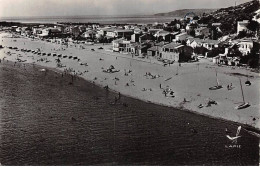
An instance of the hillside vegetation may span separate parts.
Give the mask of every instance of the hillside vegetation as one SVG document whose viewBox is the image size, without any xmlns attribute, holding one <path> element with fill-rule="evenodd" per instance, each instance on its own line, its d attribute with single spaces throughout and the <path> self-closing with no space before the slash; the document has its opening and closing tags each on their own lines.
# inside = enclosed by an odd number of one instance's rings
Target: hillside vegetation
<svg viewBox="0 0 260 169">
<path fill-rule="evenodd" d="M 237 28 L 237 22 L 239 21 L 248 20 L 252 20 L 252 19 L 255 15 L 255 13 L 259 8 L 260 7 L 259 2 L 258 0 L 252 0 L 252 1 L 244 3 L 239 5 L 226 8 L 222 8 L 217 10 L 216 11 L 209 14 L 206 14 L 201 17 L 199 21 L 199 23 L 208 24 L 216 23 L 221 23 L 221 29 L 224 35 L 231 34 L 235 33 Z"/>
<path fill-rule="evenodd" d="M 180 9 L 182 10 L 176 10 L 171 12 L 163 13 L 154 14 L 157 16 L 166 16 L 181 17 L 185 17 L 186 14 L 192 12 L 195 14 L 199 16 L 204 14 L 205 13 L 210 13 L 217 10 L 218 9 Z"/>
</svg>

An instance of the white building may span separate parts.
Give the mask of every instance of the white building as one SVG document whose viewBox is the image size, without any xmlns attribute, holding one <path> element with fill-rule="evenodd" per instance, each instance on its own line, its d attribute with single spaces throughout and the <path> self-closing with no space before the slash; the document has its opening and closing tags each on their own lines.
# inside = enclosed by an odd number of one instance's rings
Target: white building
<svg viewBox="0 0 260 169">
<path fill-rule="evenodd" d="M 246 31 L 247 30 L 247 26 L 249 22 L 248 20 L 244 20 L 242 21 L 238 21 L 237 26 L 237 33 L 238 35 L 240 31 L 244 31 L 245 30 Z"/>
<path fill-rule="evenodd" d="M 239 42 L 238 43 L 239 47 L 239 51 L 244 55 L 246 55 L 251 52 L 251 51 L 253 47 L 253 41 L 249 39 L 243 39 Z"/>
</svg>

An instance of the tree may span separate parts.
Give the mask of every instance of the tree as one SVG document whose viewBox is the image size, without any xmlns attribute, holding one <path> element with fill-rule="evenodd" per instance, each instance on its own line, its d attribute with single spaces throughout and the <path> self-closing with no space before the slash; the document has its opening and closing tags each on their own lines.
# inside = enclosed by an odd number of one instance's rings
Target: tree
<svg viewBox="0 0 260 169">
<path fill-rule="evenodd" d="M 250 53 L 246 55 L 241 57 L 240 62 L 240 63 L 244 64 L 248 64 L 251 68 L 257 68 L 259 65 L 259 51 L 260 47 L 259 43 L 254 42 L 253 48 L 252 49 Z"/>
<path fill-rule="evenodd" d="M 172 22 L 168 25 L 171 26 L 175 26 L 177 23 L 177 19 L 174 19 L 174 21 L 170 21 Z"/>
<path fill-rule="evenodd" d="M 240 52 L 238 48 L 240 47 L 238 45 L 234 45 L 230 50 L 229 54 L 228 52 L 228 57 L 237 57 L 241 58 L 242 57 L 242 53 Z"/>
<path fill-rule="evenodd" d="M 179 54 L 179 62 L 189 62 L 187 61 L 191 60 L 192 50 L 192 48 L 188 46 L 184 46 L 186 47 L 183 47 Z"/>
<path fill-rule="evenodd" d="M 208 52 L 207 57 L 212 58 L 218 56 L 220 54 L 224 53 L 225 51 L 225 49 L 221 47 L 217 47 L 219 48 L 214 48 L 210 51 Z"/>
<path fill-rule="evenodd" d="M 236 38 L 239 39 L 241 39 L 247 36 L 247 32 L 245 31 L 240 31 Z"/>
<path fill-rule="evenodd" d="M 192 36 L 195 37 L 195 30 L 192 30 L 188 33 Z"/>
<path fill-rule="evenodd" d="M 208 52 L 208 49 L 204 47 L 200 46 L 202 47 L 195 47 L 194 50 L 195 55 L 196 54 L 205 56 L 206 52 Z"/>
<path fill-rule="evenodd" d="M 248 25 L 247 26 L 248 29 L 254 32 L 259 29 L 259 23 L 253 20 L 250 20 Z"/>
<path fill-rule="evenodd" d="M 182 45 L 186 46 L 186 42 L 187 41 L 183 40 L 181 42 Z"/>
<path fill-rule="evenodd" d="M 195 16 L 194 15 L 193 20 L 199 20 L 199 16 Z"/>
</svg>

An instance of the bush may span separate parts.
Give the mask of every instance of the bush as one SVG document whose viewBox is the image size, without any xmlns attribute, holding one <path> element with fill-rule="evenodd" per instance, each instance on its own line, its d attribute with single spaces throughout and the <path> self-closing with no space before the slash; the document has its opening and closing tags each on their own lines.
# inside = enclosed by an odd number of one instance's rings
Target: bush
<svg viewBox="0 0 260 169">
<path fill-rule="evenodd" d="M 241 57 L 240 62 L 240 63 L 244 64 L 248 64 L 251 68 L 257 68 L 259 65 L 259 51 L 260 47 L 258 43 L 254 43 L 254 45 L 251 51 L 252 52 L 247 55 Z"/>
<path fill-rule="evenodd" d="M 223 48 L 213 48 L 212 50 L 208 52 L 207 57 L 212 58 L 218 56 L 219 54 L 223 54 L 225 51 L 225 49 Z"/>
<path fill-rule="evenodd" d="M 194 53 L 197 54 L 205 56 L 206 52 L 208 52 L 208 49 L 204 47 L 197 47 L 195 48 L 194 49 Z"/>
<path fill-rule="evenodd" d="M 259 29 L 259 23 L 253 20 L 250 20 L 248 25 L 247 26 L 248 29 L 252 31 L 255 31 Z"/>
</svg>

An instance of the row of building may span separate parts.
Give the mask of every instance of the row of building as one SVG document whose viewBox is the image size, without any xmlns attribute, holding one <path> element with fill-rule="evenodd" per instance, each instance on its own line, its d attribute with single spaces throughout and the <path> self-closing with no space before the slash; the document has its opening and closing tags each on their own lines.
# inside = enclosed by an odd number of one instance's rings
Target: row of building
<svg viewBox="0 0 260 169">
<path fill-rule="evenodd" d="M 194 19 L 193 21 L 188 23 L 182 22 L 177 22 L 173 26 L 178 30 L 174 32 L 166 31 L 165 29 L 169 24 L 140 25 L 109 26 L 101 26 L 96 24 L 88 25 L 73 25 L 57 24 L 53 27 L 47 27 L 43 25 L 39 25 L 31 28 L 27 27 L 21 27 L 13 26 L 12 30 L 25 36 L 30 36 L 42 38 L 49 38 L 58 37 L 63 38 L 74 37 L 80 37 L 86 40 L 88 39 L 92 41 L 94 40 L 105 39 L 105 42 L 112 42 L 112 51 L 117 52 L 128 53 L 134 55 L 146 55 L 168 60 L 177 61 L 179 60 L 179 54 L 182 52 L 187 52 L 191 55 L 194 54 L 194 49 L 198 47 L 203 47 L 209 51 L 219 47 L 219 44 L 223 42 L 223 40 L 213 40 L 209 38 L 212 33 L 211 27 L 213 27 L 220 32 L 221 23 L 213 23 L 210 27 L 207 25 L 199 24 Z M 254 43 L 252 39 L 248 39 L 234 40 L 226 38 L 224 42 L 231 46 L 236 43 L 239 47 L 239 51 L 244 55 L 250 53 Z M 248 21 L 242 21 L 237 23 L 237 30 L 238 32 L 247 30 Z M 190 33 L 194 30 L 193 34 Z"/>
</svg>

